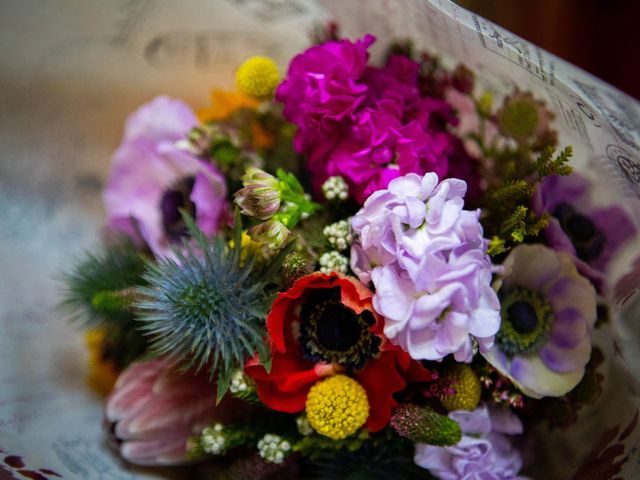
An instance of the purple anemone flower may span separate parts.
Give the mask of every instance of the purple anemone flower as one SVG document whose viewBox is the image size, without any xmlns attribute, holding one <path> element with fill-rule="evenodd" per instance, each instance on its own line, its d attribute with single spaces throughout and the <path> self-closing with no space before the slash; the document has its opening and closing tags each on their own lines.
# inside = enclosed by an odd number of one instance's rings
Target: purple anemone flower
<svg viewBox="0 0 640 480">
<path fill-rule="evenodd" d="M 636 234 L 636 230 L 632 222 L 623 209 L 617 206 L 599 207 L 590 204 L 590 185 L 587 179 L 577 174 L 567 176 L 554 176 L 546 178 L 536 193 L 533 206 L 537 213 L 549 213 L 552 217 L 548 227 L 544 232 L 549 245 L 556 250 L 567 252 L 573 257 L 579 271 L 593 281 L 600 292 L 606 284 L 605 273 L 609 262 L 619 248 Z"/>
<path fill-rule="evenodd" d="M 539 244 L 517 246 L 504 261 L 505 273 L 499 292 L 501 307 L 502 323 L 493 348 L 484 354 L 485 358 L 504 375 L 508 377 L 527 395 L 535 398 L 564 395 L 573 389 L 583 377 L 585 367 L 591 355 L 591 334 L 596 318 L 596 292 L 591 283 L 579 274 L 570 256 L 562 252 L 557 252 Z"/>
<path fill-rule="evenodd" d="M 110 229 L 122 232 L 137 240 L 141 237 L 157 256 L 170 255 L 174 245 L 188 234 L 180 213 L 181 208 L 194 217 L 199 228 L 208 236 L 216 233 L 225 216 L 226 206 L 226 183 L 217 169 L 177 145 L 197 123 L 197 118 L 188 106 L 180 101 L 161 96 L 156 98 L 133 113 L 127 120 L 123 140 L 112 159 L 112 169 L 104 194 L 104 200 L 107 213 L 107 223 Z"/>
<path fill-rule="evenodd" d="M 375 287 L 374 309 L 385 318 L 384 333 L 392 342 L 405 350 L 415 359 L 440 360 L 452 352 L 458 361 L 472 361 L 474 338 L 483 352 L 490 348 L 500 324 L 499 301 L 491 286 L 492 264 L 486 253 L 486 244 L 479 221 L 479 211 L 463 211 L 466 182 L 456 179 L 447 179 L 439 183 L 436 173 L 429 173 L 422 177 L 416 174 L 409 174 L 392 180 L 387 189 L 373 193 L 352 221 L 353 232 L 358 236 L 352 248 L 352 269 L 363 282 L 372 281 Z"/>
<path fill-rule="evenodd" d="M 522 433 L 523 429 L 522 424 L 518 418 L 507 410 L 490 409 L 485 405 L 481 405 L 472 412 L 462 410 L 450 412 L 449 416 L 460 425 L 463 435 L 460 441 L 455 446 L 441 447 L 417 443 L 414 459 L 417 465 L 430 471 L 433 475 L 442 480 L 525 480 L 518 474 L 522 466 L 522 459 L 518 450 L 512 445 L 510 436 Z"/>
</svg>

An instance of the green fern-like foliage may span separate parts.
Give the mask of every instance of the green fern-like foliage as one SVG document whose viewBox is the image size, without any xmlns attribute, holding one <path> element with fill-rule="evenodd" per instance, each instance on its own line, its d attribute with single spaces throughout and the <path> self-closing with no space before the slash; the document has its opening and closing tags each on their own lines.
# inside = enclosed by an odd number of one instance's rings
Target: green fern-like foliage
<svg viewBox="0 0 640 480">
<path fill-rule="evenodd" d="M 184 249 L 175 251 L 176 259 L 165 258 L 149 266 L 144 276 L 149 285 L 138 289 L 140 299 L 136 305 L 142 325 L 141 329 L 150 337 L 152 350 L 174 360 L 186 369 L 207 369 L 212 377 L 217 376 L 217 390 L 219 400 L 228 389 L 232 373 L 243 366 L 244 362 L 257 351 L 262 362 L 268 366 L 269 351 L 265 341 L 266 334 L 265 319 L 270 304 L 266 291 L 266 272 L 256 272 L 252 256 L 241 261 L 241 228 L 237 226 L 232 246 L 221 235 L 210 240 L 196 227 L 192 219 L 184 216 L 186 222 L 196 246 L 184 245 Z M 240 223 L 236 217 L 236 226 Z"/>
<path fill-rule="evenodd" d="M 535 169 L 539 177 L 540 178 L 553 175 L 564 176 L 568 175 L 572 172 L 572 168 L 569 164 L 569 160 L 573 153 L 572 147 L 567 145 L 561 152 L 554 156 L 555 150 L 551 147 L 546 147 L 540 154 L 535 163 Z"/>
<path fill-rule="evenodd" d="M 61 277 L 65 285 L 64 297 L 58 308 L 75 322 L 85 328 L 99 328 L 104 334 L 103 357 L 114 362 L 115 366 L 120 369 L 124 368 L 147 350 L 147 341 L 136 328 L 133 304 L 133 288 L 146 284 L 143 275 L 147 260 L 128 242 L 104 246 L 96 251 L 87 252 L 75 261 L 68 272 Z"/>
<path fill-rule="evenodd" d="M 568 146 L 556 154 L 554 147 L 547 147 L 542 150 L 534 162 L 530 160 L 527 153 L 507 150 L 497 156 L 500 167 L 496 182 L 500 185 L 490 189 L 485 196 L 483 209 L 484 213 L 483 223 L 486 235 L 492 238 L 489 244 L 488 253 L 493 256 L 502 254 L 515 245 L 536 237 L 548 225 L 549 219 L 548 214 L 537 215 L 530 208 L 531 201 L 539 184 L 545 177 L 553 175 L 569 175 L 572 169 L 568 162 L 572 154 L 572 148 Z"/>
</svg>

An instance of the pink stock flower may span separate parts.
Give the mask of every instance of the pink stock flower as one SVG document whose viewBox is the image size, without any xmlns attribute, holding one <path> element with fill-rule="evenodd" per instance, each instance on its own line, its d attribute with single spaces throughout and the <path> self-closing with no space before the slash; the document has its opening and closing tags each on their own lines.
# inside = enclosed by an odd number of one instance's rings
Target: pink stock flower
<svg viewBox="0 0 640 480">
<path fill-rule="evenodd" d="M 429 173 L 422 177 L 412 173 L 391 181 L 387 189 L 377 191 L 368 198 L 363 207 L 352 219 L 352 226 L 356 239 L 352 246 L 352 269 L 363 282 L 373 281 L 376 292 L 373 299 L 374 310 L 385 318 L 384 334 L 394 343 L 409 353 L 413 359 L 440 360 L 453 353 L 457 361 L 471 362 L 474 341 L 483 352 L 490 348 L 500 325 L 499 302 L 496 294 L 491 287 L 492 265 L 486 251 L 486 241 L 482 236 L 482 227 L 479 221 L 479 211 L 463 210 L 466 183 L 458 179 L 446 179 L 439 183 L 436 173 Z"/>
</svg>

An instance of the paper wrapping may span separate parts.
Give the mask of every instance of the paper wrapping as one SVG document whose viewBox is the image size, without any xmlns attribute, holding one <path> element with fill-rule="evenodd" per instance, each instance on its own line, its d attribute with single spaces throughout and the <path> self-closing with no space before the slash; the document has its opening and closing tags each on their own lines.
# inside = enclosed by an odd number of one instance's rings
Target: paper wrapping
<svg viewBox="0 0 640 480">
<path fill-rule="evenodd" d="M 450 64 L 461 62 L 478 72 L 480 90 L 490 90 L 498 99 L 517 88 L 530 90 L 554 112 L 561 145 L 572 144 L 576 169 L 596 182 L 599 202 L 620 204 L 640 224 L 640 104 L 629 96 L 486 20 L 445 0 L 232 0 L 176 2 L 157 0 L 127 0 L 91 2 L 23 0 L 4 7 L 0 25 L 0 106 L 2 158 L 0 168 L 0 473 L 48 469 L 66 478 L 101 479 L 163 478 L 172 472 L 130 469 L 108 449 L 101 427 L 103 402 L 85 385 L 86 357 L 80 333 L 54 308 L 63 289 L 57 272 L 67 269 L 72 258 L 98 242 L 104 216 L 100 194 L 127 114 L 159 93 L 182 98 L 195 107 L 207 107 L 210 87 L 232 87 L 234 68 L 249 55 L 271 55 L 284 70 L 289 59 L 308 45 L 311 25 L 334 18 L 349 38 L 371 33 L 379 38 L 372 51 L 376 59 L 390 40 L 411 38 L 416 46 L 440 54 Z M 640 370 L 640 295 L 635 294 L 640 282 L 639 244 L 636 238 L 617 258 L 609 278 L 615 296 L 613 324 L 596 333 L 595 343 L 605 352 L 605 391 L 597 404 L 581 411 L 579 423 L 567 431 L 536 431 L 537 447 L 525 453 L 533 461 L 532 478 L 584 478 L 610 480 L 596 472 L 625 459 L 621 478 L 640 478 L 638 415 Z"/>
</svg>

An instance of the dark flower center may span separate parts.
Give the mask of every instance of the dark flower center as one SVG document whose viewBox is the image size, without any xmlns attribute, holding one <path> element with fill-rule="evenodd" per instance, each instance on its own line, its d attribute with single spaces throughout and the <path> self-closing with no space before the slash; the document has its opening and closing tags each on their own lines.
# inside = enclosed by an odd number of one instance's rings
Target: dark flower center
<svg viewBox="0 0 640 480">
<path fill-rule="evenodd" d="M 603 233 L 599 230 L 589 218 L 579 213 L 569 204 L 562 202 L 554 210 L 553 214 L 558 220 L 563 230 L 571 241 L 576 251 L 576 255 L 581 259 L 587 262 L 598 258 L 604 249 L 606 240 Z"/>
<path fill-rule="evenodd" d="M 537 324 L 537 319 L 535 309 L 530 303 L 523 301 L 516 301 L 510 305 L 507 310 L 507 317 L 515 330 L 519 333 L 523 334 L 532 332 L 535 328 Z"/>
<path fill-rule="evenodd" d="M 301 307 L 300 314 L 300 347 L 305 357 L 312 361 L 321 361 L 329 363 L 337 363 L 350 370 L 357 370 L 363 367 L 367 360 L 378 353 L 381 340 L 369 330 L 376 323 L 371 311 L 364 311 L 360 314 L 356 314 L 353 310 L 341 303 L 341 287 L 335 287 L 326 289 L 314 289 L 307 297 Z"/>
<path fill-rule="evenodd" d="M 502 350 L 510 355 L 535 353 L 546 343 L 553 325 L 553 311 L 550 303 L 538 293 L 528 289 L 519 287 L 506 291 L 500 291 L 501 311 L 502 320 L 500 329 L 497 335 L 497 342 Z"/>
<path fill-rule="evenodd" d="M 321 312 L 316 331 L 318 342 L 327 349 L 338 351 L 345 351 L 354 346 L 360 337 L 361 333 L 361 327 L 355 314 L 352 310 L 342 305 L 329 305 Z"/>
<path fill-rule="evenodd" d="M 194 218 L 196 214 L 196 206 L 189 198 L 195 182 L 195 177 L 191 176 L 181 179 L 164 192 L 161 198 L 160 207 L 162 218 L 163 229 L 167 238 L 173 242 L 177 242 L 182 238 L 188 235 L 188 230 L 185 223 L 182 218 L 180 210 L 183 210 Z"/>
</svg>

